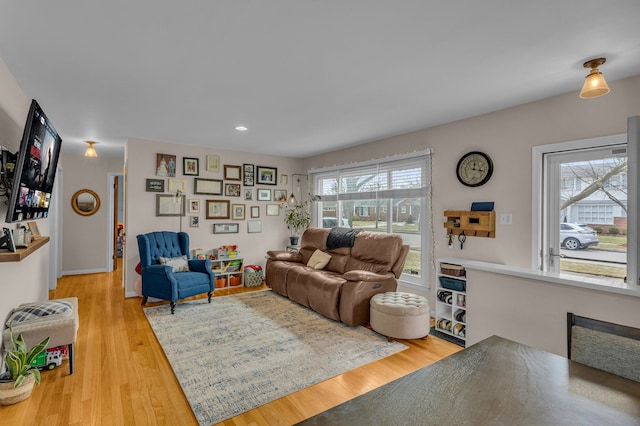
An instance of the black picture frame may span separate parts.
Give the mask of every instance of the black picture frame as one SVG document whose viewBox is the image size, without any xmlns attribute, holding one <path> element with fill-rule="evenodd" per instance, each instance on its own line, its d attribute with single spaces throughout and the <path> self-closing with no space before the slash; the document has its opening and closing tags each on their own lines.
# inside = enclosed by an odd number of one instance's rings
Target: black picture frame
<svg viewBox="0 0 640 426">
<path fill-rule="evenodd" d="M 240 197 L 241 195 L 241 186 L 240 184 L 230 183 L 225 183 L 225 196 L 232 197 Z"/>
<path fill-rule="evenodd" d="M 260 166 L 256 166 L 256 180 L 257 184 L 266 185 L 277 185 L 277 168 L 271 167 Z"/>
<path fill-rule="evenodd" d="M 190 157 L 183 157 L 183 175 L 192 176 L 199 176 L 199 159 Z"/>
<path fill-rule="evenodd" d="M 252 164 L 243 164 L 243 185 L 246 186 L 254 186 L 255 184 L 255 166 Z"/>
<path fill-rule="evenodd" d="M 163 179 L 146 179 L 146 192 L 165 192 L 165 180 Z"/>
</svg>

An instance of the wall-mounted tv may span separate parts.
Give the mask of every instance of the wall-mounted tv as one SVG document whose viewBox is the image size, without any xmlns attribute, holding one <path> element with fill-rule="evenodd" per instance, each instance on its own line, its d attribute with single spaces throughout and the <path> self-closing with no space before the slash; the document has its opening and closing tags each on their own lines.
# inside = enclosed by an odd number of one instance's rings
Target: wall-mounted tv
<svg viewBox="0 0 640 426">
<path fill-rule="evenodd" d="M 32 100 L 25 126 L 19 150 L 16 154 L 16 161 L 7 214 L 5 222 L 17 222 L 44 218 L 48 217 L 48 213 L 51 196 L 62 140 L 36 101 Z"/>
</svg>

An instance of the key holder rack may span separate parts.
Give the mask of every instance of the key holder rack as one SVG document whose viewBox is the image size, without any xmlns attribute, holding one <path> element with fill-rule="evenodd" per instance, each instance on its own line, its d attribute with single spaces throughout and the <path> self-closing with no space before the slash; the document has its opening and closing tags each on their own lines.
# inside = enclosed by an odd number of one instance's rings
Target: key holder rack
<svg viewBox="0 0 640 426">
<path fill-rule="evenodd" d="M 467 237 L 480 237 L 495 238 L 495 211 L 469 211 L 450 210 L 443 212 L 446 219 L 444 226 L 447 230 L 447 234 L 459 235 L 463 233 Z"/>
</svg>

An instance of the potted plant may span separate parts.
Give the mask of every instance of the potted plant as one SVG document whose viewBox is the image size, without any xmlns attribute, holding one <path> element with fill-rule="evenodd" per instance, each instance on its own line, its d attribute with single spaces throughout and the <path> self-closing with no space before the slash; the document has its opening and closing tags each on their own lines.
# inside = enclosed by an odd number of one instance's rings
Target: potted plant
<svg viewBox="0 0 640 426">
<path fill-rule="evenodd" d="M 291 234 L 290 239 L 291 245 L 297 245 L 300 233 L 310 226 L 311 220 L 311 214 L 308 208 L 310 202 L 313 202 L 321 198 L 317 195 L 312 195 L 309 199 L 291 206 L 287 205 L 285 207 L 285 213 L 284 220 Z"/>
<path fill-rule="evenodd" d="M 28 350 L 22 333 L 16 339 L 13 335 L 12 325 L 10 325 L 10 333 L 13 350 L 7 350 L 4 359 L 8 371 L 4 373 L 0 377 L 0 405 L 11 405 L 22 401 L 29 397 L 34 387 L 34 382 L 40 383 L 40 373 L 38 369 L 31 365 L 34 359 L 45 351 L 50 338 L 48 337 L 41 342 Z"/>
</svg>

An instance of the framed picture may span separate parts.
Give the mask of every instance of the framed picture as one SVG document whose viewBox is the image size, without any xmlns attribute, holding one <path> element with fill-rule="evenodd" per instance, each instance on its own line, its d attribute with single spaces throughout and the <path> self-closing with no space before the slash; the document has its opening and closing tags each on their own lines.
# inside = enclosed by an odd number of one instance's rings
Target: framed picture
<svg viewBox="0 0 640 426">
<path fill-rule="evenodd" d="M 180 191 L 181 193 L 185 193 L 186 191 L 186 182 L 185 180 L 177 179 L 169 179 L 168 182 L 168 192 L 176 193 L 176 192 Z"/>
<path fill-rule="evenodd" d="M 200 200 L 198 199 L 191 199 L 188 201 L 189 209 L 189 213 L 200 213 Z"/>
<path fill-rule="evenodd" d="M 206 200 L 206 219 L 229 219 L 229 207 L 230 203 L 229 200 Z"/>
<path fill-rule="evenodd" d="M 176 165 L 176 156 L 174 155 L 157 153 L 157 157 L 156 172 L 156 176 L 171 177 L 175 177 Z"/>
<path fill-rule="evenodd" d="M 27 222 L 27 225 L 31 233 L 32 238 L 39 238 L 41 235 L 38 226 L 36 222 L 32 221 L 33 222 Z"/>
<path fill-rule="evenodd" d="M 260 207 L 258 206 L 251 206 L 250 210 L 250 214 L 251 218 L 259 218 L 260 216 Z"/>
<path fill-rule="evenodd" d="M 225 196 L 234 197 L 239 197 L 241 192 L 241 185 L 239 184 L 234 184 L 228 183 L 226 184 L 225 185 Z"/>
<path fill-rule="evenodd" d="M 287 174 L 283 174 L 281 175 L 280 184 L 283 185 L 287 185 L 288 183 L 288 176 Z"/>
<path fill-rule="evenodd" d="M 194 193 L 197 194 L 218 195 L 222 195 L 223 187 L 223 181 L 218 179 L 212 179 L 194 178 Z"/>
<path fill-rule="evenodd" d="M 269 216 L 278 216 L 280 213 L 280 205 L 276 204 L 267 204 L 266 209 L 266 215 Z"/>
<path fill-rule="evenodd" d="M 207 155 L 206 158 L 207 162 L 206 163 L 206 170 L 212 172 L 217 172 L 219 171 L 219 167 L 220 161 L 219 156 L 215 155 Z"/>
<path fill-rule="evenodd" d="M 164 179 L 146 179 L 146 192 L 164 192 L 165 184 L 165 183 Z"/>
<path fill-rule="evenodd" d="M 274 201 L 285 202 L 287 201 L 287 191 L 285 190 L 274 190 Z"/>
<path fill-rule="evenodd" d="M 254 169 L 254 165 L 252 164 L 243 164 L 243 184 L 246 186 L 254 186 L 255 184 Z"/>
<path fill-rule="evenodd" d="M 246 205 L 244 204 L 234 204 L 230 207 L 232 207 L 232 217 L 230 217 L 234 220 L 244 220 L 245 218 L 245 213 Z"/>
<path fill-rule="evenodd" d="M 252 200 L 252 189 L 245 189 L 244 194 L 244 199 L 247 200 Z"/>
<path fill-rule="evenodd" d="M 257 184 L 273 185 L 277 185 L 277 170 L 276 168 L 260 166 L 256 166 Z"/>
<path fill-rule="evenodd" d="M 247 232 L 250 233 L 258 233 L 262 232 L 262 221 L 260 220 L 251 220 L 247 222 Z"/>
<path fill-rule="evenodd" d="M 178 200 L 174 194 L 156 194 L 156 216 L 185 216 L 185 209 L 186 199 L 185 195 L 180 196 Z"/>
<path fill-rule="evenodd" d="M 258 189 L 257 196 L 257 200 L 260 201 L 271 201 L 271 190 L 269 189 Z"/>
<path fill-rule="evenodd" d="M 229 180 L 237 180 L 237 181 L 241 180 L 241 173 L 242 171 L 241 166 L 231 165 L 224 165 L 224 179 Z"/>
<path fill-rule="evenodd" d="M 191 227 L 199 227 L 199 216 L 190 216 L 189 225 Z"/>
<path fill-rule="evenodd" d="M 199 159 L 197 158 L 193 158 L 183 157 L 183 174 L 186 175 L 198 176 L 199 174 Z"/>
<path fill-rule="evenodd" d="M 238 233 L 239 231 L 239 224 L 237 223 L 218 223 L 213 225 L 213 233 L 218 234 Z"/>
</svg>

